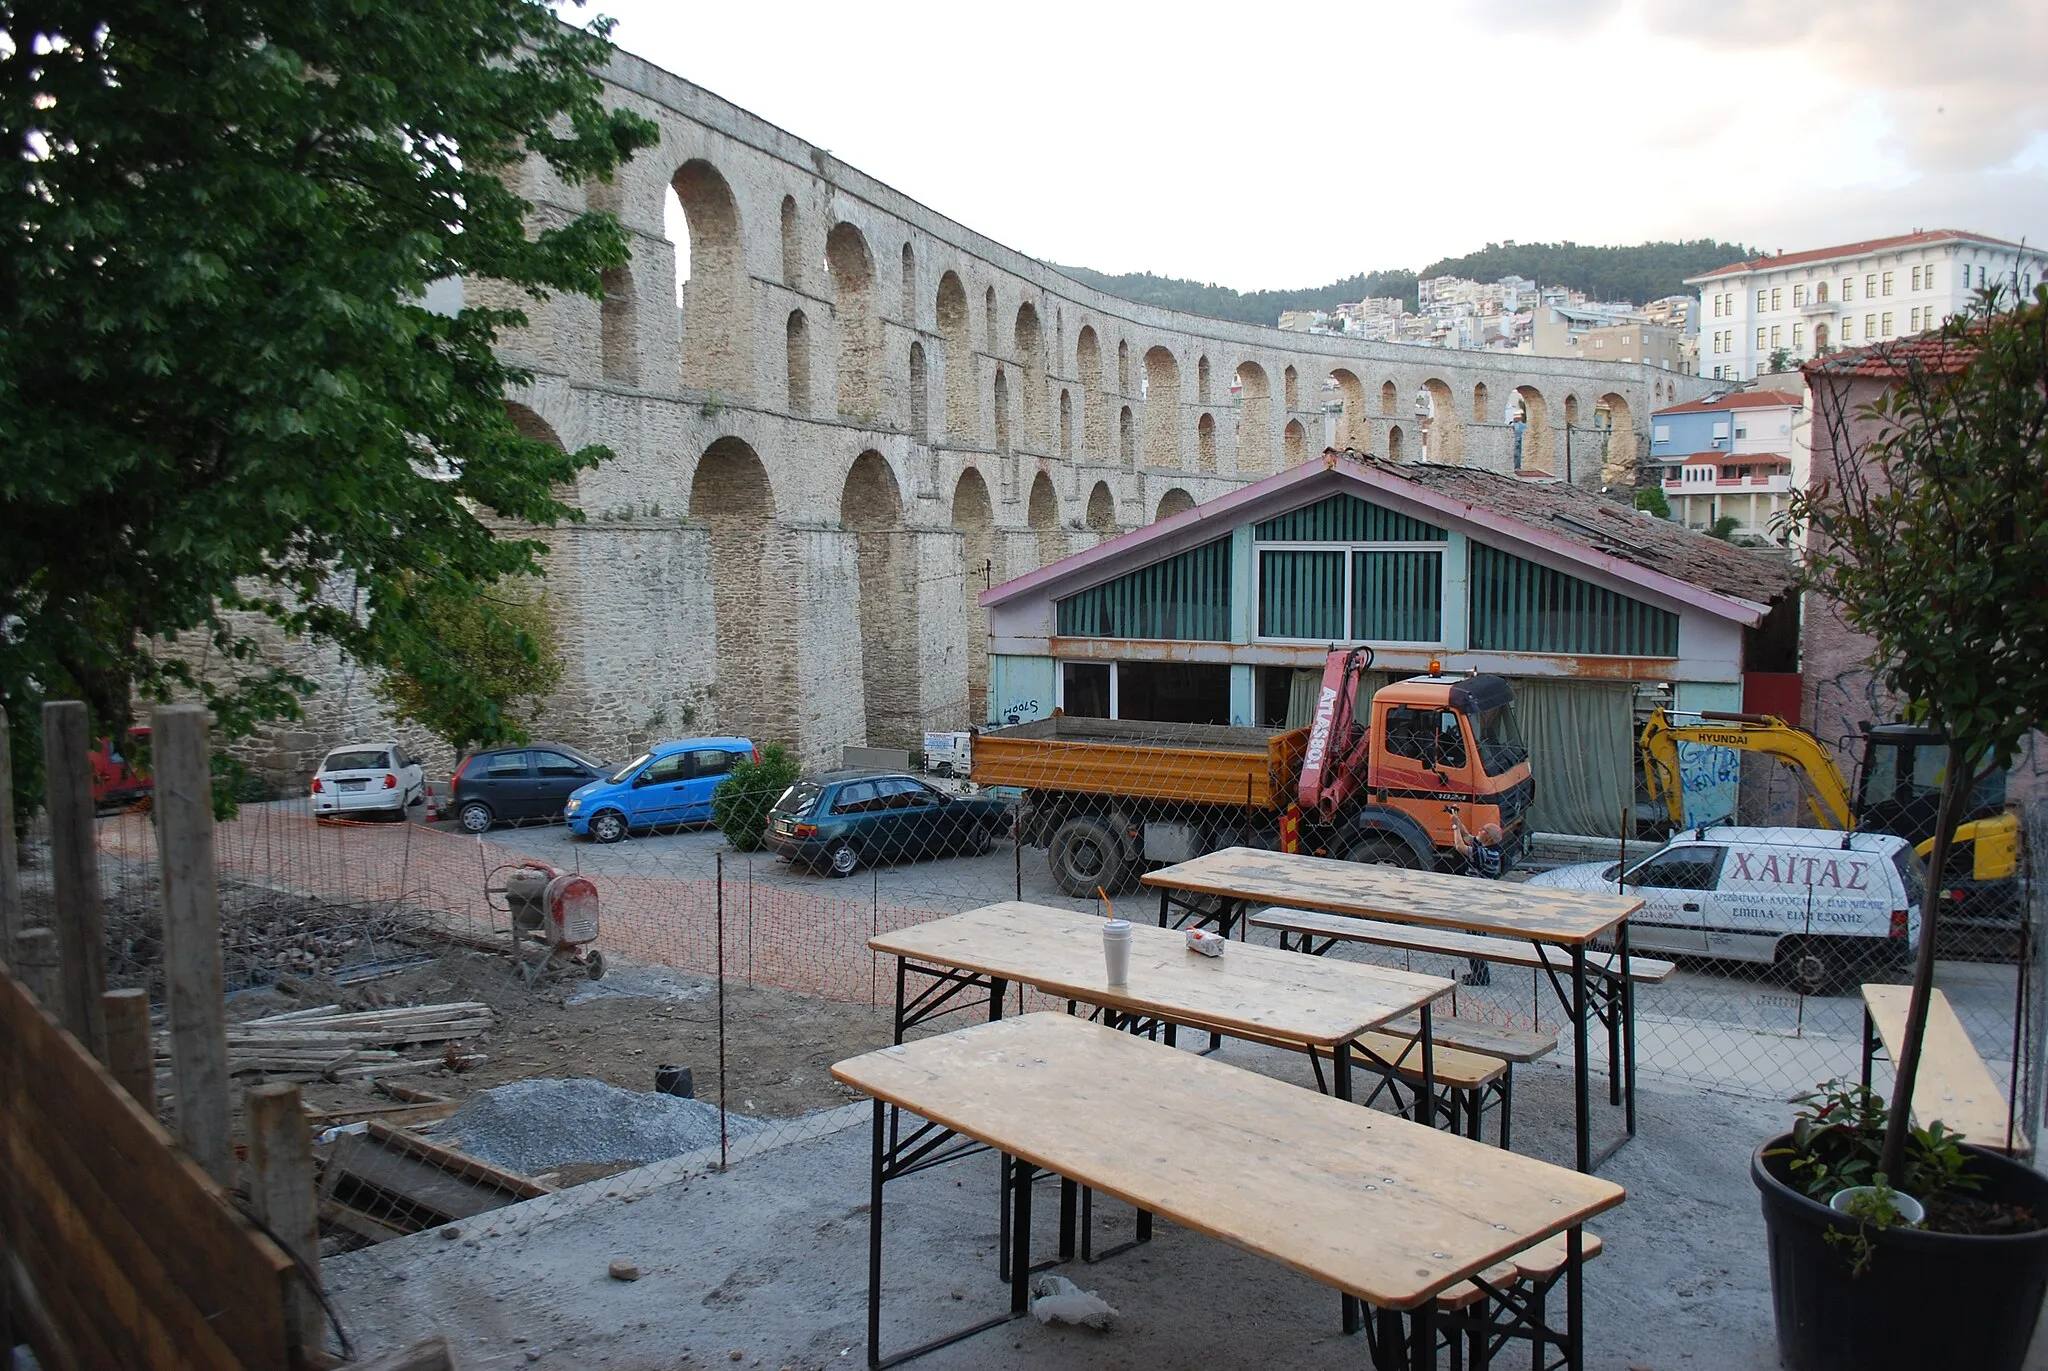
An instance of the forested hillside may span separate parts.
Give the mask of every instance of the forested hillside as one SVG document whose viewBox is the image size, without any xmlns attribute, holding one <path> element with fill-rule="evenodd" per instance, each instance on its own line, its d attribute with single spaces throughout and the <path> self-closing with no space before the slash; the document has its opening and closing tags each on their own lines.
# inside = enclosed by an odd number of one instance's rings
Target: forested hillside
<svg viewBox="0 0 2048 1371">
<path fill-rule="evenodd" d="M 1476 252 L 1431 263 L 1420 276 L 1456 275 L 1489 282 L 1508 275 L 1522 275 L 1545 285 L 1566 285 L 1598 300 L 1643 302 L 1688 291 L 1683 278 L 1756 255 L 1756 249 L 1702 239 L 1605 247 L 1574 244 L 1490 244 Z M 1371 296 L 1400 296 L 1411 311 L 1417 307 L 1416 271 L 1392 270 L 1362 273 L 1319 288 L 1241 292 L 1223 286 L 1144 273 L 1107 274 L 1082 267 L 1055 268 L 1089 286 L 1132 301 L 1243 323 L 1273 325 L 1284 310 L 1328 309 Z"/>
</svg>

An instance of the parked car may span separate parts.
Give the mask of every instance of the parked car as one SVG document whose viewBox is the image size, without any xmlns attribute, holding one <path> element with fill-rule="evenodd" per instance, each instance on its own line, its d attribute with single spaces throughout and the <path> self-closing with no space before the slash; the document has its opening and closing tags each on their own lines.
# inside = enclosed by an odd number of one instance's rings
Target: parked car
<svg viewBox="0 0 2048 1371">
<path fill-rule="evenodd" d="M 985 795 L 954 796 L 908 775 L 873 771 L 837 771 L 798 781 L 779 798 L 769 817 L 765 843 L 782 858 L 842 878 L 865 864 L 986 850 L 994 837 L 1010 830 L 1011 816 L 1007 802 Z"/>
<path fill-rule="evenodd" d="M 1622 885 L 1646 903 L 1629 921 L 1631 949 L 1667 955 L 1706 957 L 1774 966 L 1808 992 L 1833 993 L 1903 970 L 1918 940 L 1925 872 L 1909 841 L 1893 835 L 1770 827 L 1709 826 L 1679 833 L 1668 844 L 1630 866 Z M 1574 864 L 1530 877 L 1529 885 L 1614 892 L 1619 862 Z"/>
<path fill-rule="evenodd" d="M 390 741 L 345 744 L 333 749 L 323 758 L 309 784 L 316 818 L 361 814 L 382 814 L 401 819 L 408 807 L 425 799 L 425 780 L 422 766 L 407 756 L 400 744 Z"/>
<path fill-rule="evenodd" d="M 472 753 L 459 764 L 450 783 L 451 805 L 460 825 L 468 832 L 481 834 L 497 824 L 561 819 L 569 796 L 580 787 L 611 774 L 613 767 L 569 745 L 539 740 L 522 746 L 488 749 Z"/>
<path fill-rule="evenodd" d="M 96 810 L 120 809 L 140 802 L 152 794 L 152 778 L 139 763 L 146 754 L 151 730 L 149 726 L 143 725 L 128 729 L 125 745 L 110 736 L 99 739 L 88 752 L 93 800 Z"/>
<path fill-rule="evenodd" d="M 606 778 L 586 784 L 569 796 L 565 814 L 571 832 L 604 843 L 619 842 L 631 832 L 710 821 L 712 796 L 738 760 L 758 760 L 758 750 L 751 740 L 733 735 L 662 741 Z"/>
</svg>

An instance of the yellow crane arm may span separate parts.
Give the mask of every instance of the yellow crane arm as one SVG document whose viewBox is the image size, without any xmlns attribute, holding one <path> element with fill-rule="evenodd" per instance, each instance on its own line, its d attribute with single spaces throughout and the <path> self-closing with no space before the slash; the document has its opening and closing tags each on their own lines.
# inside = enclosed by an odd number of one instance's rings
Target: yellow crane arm
<svg viewBox="0 0 2048 1371">
<path fill-rule="evenodd" d="M 1841 831 L 1853 826 L 1849 789 L 1823 742 L 1810 733 L 1773 716 L 1701 712 L 1699 724 L 1674 724 L 1662 709 L 1653 712 L 1640 737 L 1644 774 L 1651 798 L 1665 807 L 1674 826 L 1685 822 L 1677 745 L 1682 742 L 1723 747 L 1771 756 L 1800 773 L 1807 783 L 1806 803 L 1820 826 Z"/>
</svg>

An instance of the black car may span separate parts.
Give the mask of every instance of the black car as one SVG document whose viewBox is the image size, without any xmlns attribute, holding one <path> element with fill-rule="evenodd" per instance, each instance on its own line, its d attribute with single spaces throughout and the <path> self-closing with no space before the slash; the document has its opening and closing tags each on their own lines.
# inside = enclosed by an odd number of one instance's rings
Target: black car
<svg viewBox="0 0 2048 1371">
<path fill-rule="evenodd" d="M 834 876 L 848 876 L 861 865 L 957 853 L 984 852 L 996 836 L 1009 832 L 1011 817 L 1007 803 L 985 795 L 954 796 L 906 774 L 868 771 L 836 771 L 801 780 L 784 792 L 770 813 L 765 837 L 767 845 L 781 856 Z"/>
<path fill-rule="evenodd" d="M 484 750 L 468 755 L 457 768 L 451 783 L 451 805 L 462 827 L 470 833 L 483 833 L 495 824 L 559 820 L 568 795 L 581 786 L 610 775 L 614 768 L 567 744 L 537 741 L 522 746 Z"/>
</svg>

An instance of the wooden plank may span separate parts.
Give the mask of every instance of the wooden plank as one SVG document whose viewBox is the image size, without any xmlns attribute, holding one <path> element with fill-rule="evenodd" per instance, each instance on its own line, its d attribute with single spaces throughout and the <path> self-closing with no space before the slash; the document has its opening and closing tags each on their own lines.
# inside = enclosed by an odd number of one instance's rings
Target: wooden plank
<svg viewBox="0 0 2048 1371">
<path fill-rule="evenodd" d="M 1099 917 L 1025 903 L 1005 902 L 873 937 L 868 944 L 874 950 L 928 964 L 960 968 L 1033 986 L 1052 995 L 1155 1016 L 1186 1026 L 1329 1046 L 1447 994 L 1455 987 L 1451 980 L 1233 942 L 1216 958 L 1189 952 L 1182 932 L 1135 924 L 1128 985 L 1109 986 Z"/>
<path fill-rule="evenodd" d="M 173 1148 L 169 1134 L 120 1089 L 109 1073 L 27 996 L 11 977 L 0 976 L 0 1039 L 16 1046 L 5 1060 L 11 1103 L 0 1128 L 12 1147 L 33 1146 L 55 1155 L 51 1164 L 74 1168 L 105 1196 L 111 1213 L 125 1216 L 176 1285 L 206 1315 L 245 1366 L 281 1365 L 286 1355 L 282 1305 L 291 1261 L 234 1209 L 224 1190 Z"/>
<path fill-rule="evenodd" d="M 102 999 L 105 988 L 104 916 L 98 872 L 89 752 L 90 742 L 86 705 L 75 700 L 43 703 L 46 807 L 49 822 L 53 887 L 53 921 L 60 948 L 60 993 L 56 1006 L 60 1022 L 95 1056 L 104 1056 L 105 1040 Z"/>
<path fill-rule="evenodd" d="M 338 1140 L 322 1174 L 322 1195 L 363 1210 L 375 1207 L 359 1196 L 363 1186 L 409 1209 L 421 1228 L 490 1211 L 518 1202 L 520 1197 L 495 1186 L 449 1172 L 430 1162 L 392 1150 L 362 1135 L 345 1135 Z"/>
<path fill-rule="evenodd" d="M 1362 918 L 1343 914 L 1330 914 L 1272 907 L 1251 915 L 1254 926 L 1408 950 L 1472 958 L 1532 968 L 1545 967 L 1569 971 L 1569 954 L 1554 949 L 1543 953 L 1540 944 L 1522 939 L 1473 934 Z M 1640 983 L 1657 983 L 1671 976 L 1676 963 L 1632 954 L 1630 958 L 1630 980 Z M 1588 966 L 1605 974 L 1614 974 L 1619 964 L 1618 952 L 1588 951 Z"/>
<path fill-rule="evenodd" d="M 1499 934 L 1564 945 L 1590 942 L 1606 934 L 1643 905 L 1641 897 L 1540 887 L 1234 846 L 1143 875 L 1142 882 L 1151 886 L 1318 911 L 1381 918 L 1479 933 Z"/>
<path fill-rule="evenodd" d="M 48 927 L 22 930 L 16 937 L 13 960 L 22 984 L 44 1008 L 54 1013 L 58 1008 L 62 993 L 60 974 L 61 959 L 56 932 Z"/>
<path fill-rule="evenodd" d="M 370 1119 L 367 1134 L 389 1149 L 427 1161 L 444 1171 L 503 1190 L 521 1199 L 529 1199 L 555 1193 L 555 1188 L 523 1175 L 494 1166 L 475 1157 L 431 1141 L 384 1120 Z"/>
<path fill-rule="evenodd" d="M 878 1050 L 834 1065 L 833 1077 L 859 1090 L 1170 1220 L 1259 1254 L 1384 1308 L 1404 1309 L 1538 1241 L 1622 1202 L 1621 1186 L 1419 1125 L 1065 1014 L 1039 1012 Z M 1219 1183 L 1212 1164 L 1219 1156 L 1233 1159 L 1227 1183 Z"/>
<path fill-rule="evenodd" d="M 107 1063 L 110 1073 L 140 1108 L 153 1116 L 156 1110 L 156 1072 L 147 992 L 139 988 L 108 991 L 103 998 L 108 1040 Z"/>
<path fill-rule="evenodd" d="M 1554 1052 L 1558 1046 L 1556 1034 L 1518 1032 L 1462 1018 L 1437 1016 L 1432 1019 L 1432 1034 L 1436 1044 L 1496 1058 L 1505 1062 L 1521 1064 L 1537 1060 Z M 1419 1036 L 1419 1021 L 1412 1019 L 1400 1019 L 1383 1026 L 1386 1032 L 1411 1039 Z"/>
<path fill-rule="evenodd" d="M 1913 1120 L 1923 1128 L 1938 1120 L 1970 1142 L 2001 1151 L 2007 1150 L 2009 1112 L 2005 1093 L 1999 1088 L 1943 992 L 1937 988 L 1932 991 L 1912 1107 Z M 1911 986 L 1868 984 L 1861 987 L 1865 1005 L 1893 1061 L 1901 1049 L 1911 994 Z M 2023 1133 L 2013 1138 L 2019 1152 L 2027 1149 Z"/>
<path fill-rule="evenodd" d="M 1507 1065 L 1500 1059 L 1454 1048 L 1436 1046 L 1432 1062 L 1437 1085 L 1469 1090 L 1489 1084 L 1506 1072 Z M 1394 1066 L 1402 1078 L 1418 1082 L 1422 1079 L 1422 1061 L 1419 1047 L 1413 1039 L 1382 1033 L 1367 1033 L 1359 1039 L 1359 1048 Z M 1377 1071 L 1372 1062 L 1354 1053 L 1354 1059 L 1362 1070 Z"/>
<path fill-rule="evenodd" d="M 308 1130 L 297 1086 L 274 1084 L 252 1088 L 243 1097 L 248 1140 L 249 1193 L 255 1216 L 299 1263 L 286 1309 L 286 1336 L 295 1347 L 324 1346 L 325 1317 L 317 1294 L 320 1284 L 320 1239 L 316 1185 Z"/>
<path fill-rule="evenodd" d="M 154 804 L 162 874 L 164 966 L 179 1143 L 216 1182 L 231 1181 L 233 1160 L 230 1126 L 230 1073 L 227 1059 L 207 710 L 200 705 L 164 705 L 153 711 L 152 743 L 156 767 Z"/>
</svg>

